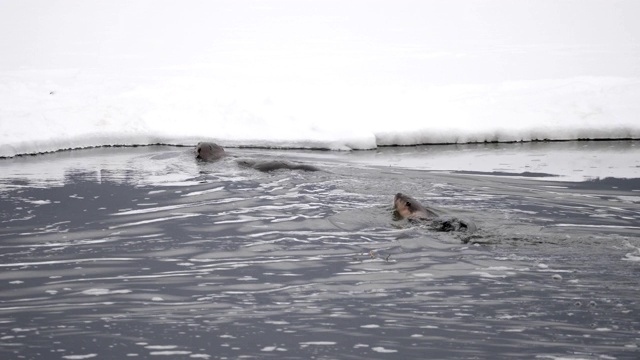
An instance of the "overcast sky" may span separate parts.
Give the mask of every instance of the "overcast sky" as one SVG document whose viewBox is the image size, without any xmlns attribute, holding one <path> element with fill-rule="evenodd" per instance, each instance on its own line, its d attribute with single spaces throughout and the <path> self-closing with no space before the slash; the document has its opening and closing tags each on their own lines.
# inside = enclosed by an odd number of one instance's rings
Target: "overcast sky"
<svg viewBox="0 0 640 360">
<path fill-rule="evenodd" d="M 231 77 L 240 76 L 283 81 L 341 79 L 346 81 L 418 83 L 479 82 L 582 76 L 640 76 L 640 0 L 522 0 L 304 1 L 210 1 L 108 0 L 102 1 L 0 0 L 0 70 L 55 68 L 96 68 L 112 71 L 141 68 L 174 67 L 205 69 Z"/>
</svg>

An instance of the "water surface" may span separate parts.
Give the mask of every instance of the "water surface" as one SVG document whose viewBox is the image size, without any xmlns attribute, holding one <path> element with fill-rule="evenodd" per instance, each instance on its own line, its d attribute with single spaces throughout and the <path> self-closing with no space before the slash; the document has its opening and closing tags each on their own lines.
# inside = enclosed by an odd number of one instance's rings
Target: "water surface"
<svg viewBox="0 0 640 360">
<path fill-rule="evenodd" d="M 2 160 L 0 182 L 0 350 L 3 359 L 178 358 L 224 359 L 247 358 L 323 359 L 504 358 L 636 359 L 640 353 L 640 292 L 640 176 L 600 177 L 559 171 L 550 154 L 564 155 L 562 145 L 517 150 L 517 144 L 496 148 L 391 148 L 355 153 L 279 151 L 229 149 L 234 156 L 257 158 L 283 157 L 313 163 L 324 170 L 319 172 L 281 171 L 266 173 L 238 167 L 232 159 L 207 164 L 194 161 L 191 148 L 160 147 L 92 149 Z M 423 226 L 393 220 L 390 208 L 394 193 L 401 191 L 448 214 L 473 219 L 480 229 L 475 233 L 436 233 Z M 613 147 L 617 158 L 638 152 L 633 143 L 597 143 L 601 149 L 564 147 L 583 156 L 607 157 L 601 146 Z M 613 174 L 629 174 L 639 170 L 632 160 L 609 170 Z M 504 154 L 518 154 L 519 161 L 505 162 Z M 457 166 L 463 157 L 476 166 Z M 494 160 L 502 164 L 500 168 L 491 167 Z"/>
</svg>

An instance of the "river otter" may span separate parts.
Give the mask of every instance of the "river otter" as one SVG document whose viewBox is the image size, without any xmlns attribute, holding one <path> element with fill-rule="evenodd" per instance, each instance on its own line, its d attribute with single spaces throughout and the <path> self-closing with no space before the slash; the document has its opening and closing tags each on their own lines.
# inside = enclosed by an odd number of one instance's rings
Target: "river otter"
<svg viewBox="0 0 640 360">
<path fill-rule="evenodd" d="M 295 170 L 312 171 L 318 171 L 319 169 L 314 166 L 305 164 L 296 163 L 280 160 L 262 161 L 258 161 L 250 159 L 240 159 L 236 161 L 239 165 L 244 167 L 248 167 L 264 172 L 268 172 L 281 169 Z"/>
<path fill-rule="evenodd" d="M 264 160 L 242 159 L 237 159 L 236 162 L 239 166 L 252 168 L 264 172 L 268 172 L 281 169 L 311 171 L 319 171 L 317 167 L 311 165 L 292 162 L 281 160 Z M 201 142 L 197 144 L 195 151 L 197 159 L 204 161 L 216 161 L 226 156 L 227 154 L 221 146 L 211 142 Z"/>
<path fill-rule="evenodd" d="M 471 232 L 476 230 L 476 227 L 474 223 L 469 221 L 456 218 L 452 218 L 442 217 L 433 210 L 423 207 L 418 201 L 407 195 L 401 193 L 397 193 L 394 198 L 394 212 L 399 219 L 407 219 L 410 221 L 426 221 L 431 229 L 438 231 L 464 231 Z"/>
<path fill-rule="evenodd" d="M 200 160 L 207 161 L 214 161 L 220 159 L 226 155 L 225 150 L 220 146 L 214 143 L 208 142 L 201 142 L 196 145 L 196 158 Z"/>
<path fill-rule="evenodd" d="M 438 217 L 438 214 L 431 210 L 424 208 L 418 201 L 407 195 L 401 193 L 397 193 L 394 198 L 394 209 L 397 214 L 401 218 L 417 219 L 428 220 Z"/>
</svg>

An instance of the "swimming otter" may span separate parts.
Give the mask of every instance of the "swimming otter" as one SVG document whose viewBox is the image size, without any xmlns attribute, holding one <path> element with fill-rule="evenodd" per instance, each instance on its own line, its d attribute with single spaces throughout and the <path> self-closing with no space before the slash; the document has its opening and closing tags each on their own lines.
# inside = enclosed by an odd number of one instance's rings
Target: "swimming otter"
<svg viewBox="0 0 640 360">
<path fill-rule="evenodd" d="M 434 210 L 425 208 L 418 201 L 407 195 L 401 193 L 397 193 L 394 198 L 394 213 L 401 219 L 407 219 L 410 221 L 428 221 L 431 229 L 438 231 L 463 231 L 472 232 L 477 229 L 474 223 L 469 221 L 456 218 L 450 218 L 442 217 L 435 212 Z"/>
<path fill-rule="evenodd" d="M 281 169 L 295 170 L 312 171 L 316 171 L 320 170 L 316 167 L 311 165 L 296 163 L 280 160 L 262 161 L 258 161 L 250 159 L 240 159 L 236 161 L 239 165 L 244 167 L 248 167 L 264 172 L 268 172 Z"/>
<path fill-rule="evenodd" d="M 207 161 L 214 161 L 220 159 L 226 155 L 225 150 L 220 146 L 214 143 L 208 142 L 199 142 L 196 146 L 196 158 L 200 160 Z"/>
<path fill-rule="evenodd" d="M 263 172 L 267 172 L 282 169 L 294 170 L 315 171 L 319 170 L 317 167 L 310 165 L 280 160 L 261 161 L 250 159 L 238 159 L 236 161 L 238 165 L 255 169 Z M 219 160 L 227 155 L 223 147 L 211 142 L 201 142 L 196 145 L 196 159 L 204 161 L 214 161 Z"/>
<path fill-rule="evenodd" d="M 407 195 L 401 193 L 397 193 L 394 198 L 394 209 L 397 214 L 402 218 L 416 219 L 429 220 L 438 217 L 438 214 L 431 210 L 424 208 L 418 201 Z"/>
</svg>

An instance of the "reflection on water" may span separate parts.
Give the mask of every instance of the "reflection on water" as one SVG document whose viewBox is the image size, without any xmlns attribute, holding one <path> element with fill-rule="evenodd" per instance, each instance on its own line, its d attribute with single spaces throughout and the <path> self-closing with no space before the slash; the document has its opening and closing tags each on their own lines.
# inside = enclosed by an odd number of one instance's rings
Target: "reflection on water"
<svg viewBox="0 0 640 360">
<path fill-rule="evenodd" d="M 64 168 L 62 181 L 47 182 L 24 171 L 23 177 L 5 175 L 0 193 L 0 350 L 2 358 L 59 359 L 114 358 L 167 356 L 171 358 L 317 358 L 321 359 L 420 358 L 637 358 L 640 326 L 638 295 L 640 256 L 639 182 L 635 180 L 599 181 L 580 183 L 542 182 L 504 177 L 436 174 L 420 171 L 357 166 L 328 158 L 321 166 L 325 171 L 314 173 L 281 171 L 270 174 L 239 168 L 231 161 L 206 164 L 193 163 L 188 149 L 150 148 L 68 153 L 60 162 L 33 158 L 21 159 L 35 169 L 37 162 Z M 391 200 L 399 190 L 443 211 L 473 219 L 481 229 L 472 235 L 429 232 L 428 228 L 391 220 Z"/>
</svg>

